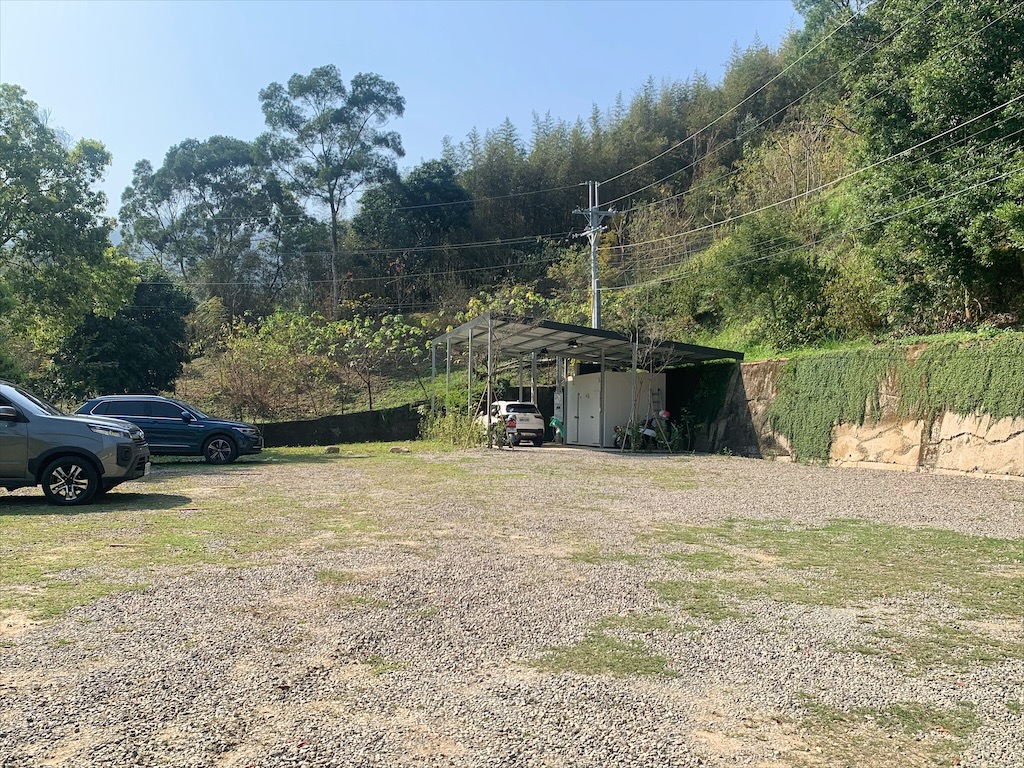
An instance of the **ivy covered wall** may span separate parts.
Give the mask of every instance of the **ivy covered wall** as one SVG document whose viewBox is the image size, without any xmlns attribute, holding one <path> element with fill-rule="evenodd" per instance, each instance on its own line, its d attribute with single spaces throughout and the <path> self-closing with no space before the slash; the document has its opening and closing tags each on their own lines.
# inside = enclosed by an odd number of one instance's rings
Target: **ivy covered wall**
<svg viewBox="0 0 1024 768">
<path fill-rule="evenodd" d="M 894 392 L 893 415 L 909 420 L 932 421 L 946 411 L 962 415 L 987 414 L 995 419 L 1024 417 L 1024 332 L 1000 332 L 986 336 L 944 338 L 911 345 L 886 344 L 859 349 L 817 353 L 793 358 L 783 364 L 776 383 L 777 394 L 768 408 L 768 423 L 789 441 L 795 459 L 802 461 L 828 461 L 833 427 L 841 423 L 859 425 L 875 422 L 887 411 L 880 400 L 884 392 Z"/>
</svg>

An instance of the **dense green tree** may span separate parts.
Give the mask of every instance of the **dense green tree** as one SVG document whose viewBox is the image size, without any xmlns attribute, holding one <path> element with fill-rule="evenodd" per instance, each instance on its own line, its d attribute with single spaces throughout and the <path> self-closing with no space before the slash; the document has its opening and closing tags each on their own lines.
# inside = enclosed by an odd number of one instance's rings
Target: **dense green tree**
<svg viewBox="0 0 1024 768">
<path fill-rule="evenodd" d="M 20 378 L 20 371 L 10 352 L 10 330 L 8 326 L 7 319 L 14 305 L 6 284 L 0 281 L 0 379 L 6 379 L 11 380 Z"/>
<path fill-rule="evenodd" d="M 372 275 L 387 276 L 387 281 L 380 293 L 394 299 L 400 307 L 406 301 L 429 301 L 445 283 L 461 283 L 468 275 L 461 274 L 462 270 L 472 266 L 474 262 L 464 258 L 472 252 L 454 246 L 467 239 L 474 201 L 457 180 L 454 168 L 445 161 L 429 161 L 412 170 L 406 178 L 370 188 L 362 196 L 359 211 L 353 220 L 353 230 L 362 248 L 371 249 L 362 259 Z"/>
<path fill-rule="evenodd" d="M 38 349 L 50 349 L 77 326 L 83 318 L 94 313 L 110 315 L 129 299 L 133 288 L 134 266 L 108 244 L 113 221 L 102 216 L 106 200 L 94 187 L 110 161 L 110 155 L 98 141 L 82 139 L 70 149 L 60 133 L 48 124 L 45 116 L 20 87 L 0 83 L 0 283 L 5 284 L 11 305 L 8 320 L 15 332 L 27 334 Z"/>
<path fill-rule="evenodd" d="M 861 140 L 860 164 L 870 169 L 858 178 L 860 206 L 867 224 L 866 236 L 889 283 L 888 299 L 891 322 L 906 331 L 932 331 L 972 325 L 1006 311 L 1020 318 L 1024 313 L 1024 255 L 1015 223 L 993 213 L 1022 199 L 1013 179 L 1024 172 L 1024 15 L 1014 0 L 949 0 L 936 4 L 921 0 L 895 0 L 869 8 L 862 25 L 887 42 L 870 50 L 851 74 L 851 112 Z"/>
<path fill-rule="evenodd" d="M 313 201 L 327 208 L 329 217 L 330 243 L 331 315 L 336 312 L 341 297 L 343 225 L 342 216 L 347 201 L 360 188 L 397 177 L 396 159 L 405 155 L 398 132 L 385 130 L 391 119 L 403 116 L 405 103 L 395 84 L 371 73 L 356 74 L 348 87 L 334 64 L 315 68 L 307 75 L 294 74 L 285 86 L 275 82 L 260 91 L 259 96 L 269 133 L 260 138 L 261 148 L 286 177 L 290 188 L 304 200 Z"/>
<path fill-rule="evenodd" d="M 668 268 L 652 286 L 639 288 L 645 312 L 660 320 L 660 327 L 669 334 L 705 337 L 732 327 L 740 329 L 741 343 L 776 349 L 787 349 L 820 340 L 829 334 L 825 322 L 827 311 L 825 288 L 830 275 L 828 270 L 817 263 L 812 252 L 795 237 L 790 216 L 779 212 L 749 218 L 688 261 Z"/>
<path fill-rule="evenodd" d="M 229 137 L 215 136 L 203 141 L 187 140 L 169 149 L 162 166 L 155 171 L 147 160 L 136 164 L 132 183 L 124 192 L 121 213 L 125 241 L 179 276 L 200 300 L 217 295 L 232 316 L 246 311 L 266 314 L 281 298 L 287 280 L 302 276 L 293 249 L 303 246 L 303 237 L 294 235 L 305 217 L 300 207 L 281 186 L 250 143 Z"/>
<path fill-rule="evenodd" d="M 136 287 L 133 302 L 117 311 L 112 317 L 90 316 L 65 340 L 54 356 L 50 373 L 52 394 L 65 399 L 84 399 L 98 394 L 149 393 L 171 390 L 187 358 L 186 317 L 194 307 L 191 297 L 172 283 L 168 276 L 155 266 L 145 265 L 141 272 L 141 280 Z"/>
</svg>

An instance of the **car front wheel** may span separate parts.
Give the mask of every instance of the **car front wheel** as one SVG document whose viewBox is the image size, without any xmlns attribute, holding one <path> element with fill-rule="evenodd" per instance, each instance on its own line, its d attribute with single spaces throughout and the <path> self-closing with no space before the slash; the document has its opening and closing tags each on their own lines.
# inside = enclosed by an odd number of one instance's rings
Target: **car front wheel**
<svg viewBox="0 0 1024 768">
<path fill-rule="evenodd" d="M 64 457 L 51 462 L 44 471 L 41 478 L 41 484 L 45 495 L 50 502 L 62 506 L 69 506 L 88 503 L 95 495 L 99 487 L 99 480 L 96 470 L 89 461 L 76 457 Z"/>
<path fill-rule="evenodd" d="M 229 438 L 222 436 L 214 436 L 207 441 L 203 447 L 203 454 L 206 461 L 212 464 L 225 464 L 233 462 L 237 457 L 237 448 L 234 442 Z"/>
</svg>

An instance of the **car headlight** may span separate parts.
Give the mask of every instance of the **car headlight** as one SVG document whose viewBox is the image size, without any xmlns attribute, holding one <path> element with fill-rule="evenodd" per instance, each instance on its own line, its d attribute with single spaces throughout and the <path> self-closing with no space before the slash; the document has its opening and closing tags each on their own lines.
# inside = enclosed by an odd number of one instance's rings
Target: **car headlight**
<svg viewBox="0 0 1024 768">
<path fill-rule="evenodd" d="M 131 435 L 127 429 L 121 429 L 110 425 L 90 423 L 88 428 L 97 433 L 103 435 L 127 439 L 131 439 Z"/>
<path fill-rule="evenodd" d="M 255 437 L 259 435 L 259 431 L 255 428 L 251 427 L 234 427 L 235 430 L 248 437 Z"/>
</svg>

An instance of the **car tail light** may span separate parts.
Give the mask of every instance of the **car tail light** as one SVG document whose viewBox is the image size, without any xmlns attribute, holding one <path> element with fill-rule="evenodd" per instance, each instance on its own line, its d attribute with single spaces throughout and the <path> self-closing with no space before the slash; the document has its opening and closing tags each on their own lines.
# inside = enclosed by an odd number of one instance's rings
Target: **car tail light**
<svg viewBox="0 0 1024 768">
<path fill-rule="evenodd" d="M 509 417 L 507 421 L 507 426 L 511 428 L 515 428 L 516 426 L 516 421 L 515 417 Z"/>
</svg>

